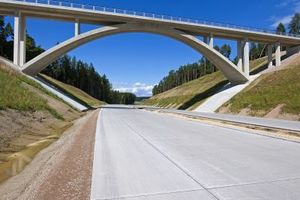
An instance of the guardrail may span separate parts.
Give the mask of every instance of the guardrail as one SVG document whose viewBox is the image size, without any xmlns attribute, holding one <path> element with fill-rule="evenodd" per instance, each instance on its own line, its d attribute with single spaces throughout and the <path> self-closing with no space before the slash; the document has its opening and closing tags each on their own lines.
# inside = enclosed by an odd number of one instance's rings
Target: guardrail
<svg viewBox="0 0 300 200">
<path fill-rule="evenodd" d="M 241 30 L 248 31 L 258 32 L 279 35 L 295 37 L 300 37 L 300 35 L 295 34 L 283 33 L 278 33 L 275 31 L 250 27 L 229 24 L 212 22 L 208 21 L 191 19 L 179 17 L 157 14 L 143 12 L 126 10 L 114 8 L 110 8 L 93 5 L 81 4 L 76 3 L 59 1 L 51 0 L 10 0 L 12 1 L 29 3 L 39 5 L 47 5 L 64 7 L 80 9 L 92 11 L 97 11 L 116 14 L 122 14 L 131 16 L 135 16 L 148 18 L 153 19 L 167 21 L 179 22 L 183 23 L 187 23 L 199 25 L 206 25 L 224 28 L 228 28 Z"/>
</svg>

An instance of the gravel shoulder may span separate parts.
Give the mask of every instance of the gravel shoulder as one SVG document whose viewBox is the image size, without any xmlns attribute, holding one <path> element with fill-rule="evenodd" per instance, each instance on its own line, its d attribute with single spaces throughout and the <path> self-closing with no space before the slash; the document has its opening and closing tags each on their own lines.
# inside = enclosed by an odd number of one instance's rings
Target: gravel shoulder
<svg viewBox="0 0 300 200">
<path fill-rule="evenodd" d="M 90 199 L 90 193 L 91 181 L 93 162 L 93 157 L 96 123 L 99 111 L 96 110 L 75 121 L 73 126 L 66 131 L 60 139 L 39 153 L 35 158 L 21 173 L 16 176 L 11 178 L 0 185 L 0 193 L 1 199 L 9 200 L 12 199 L 50 199 L 54 200 L 59 199 Z"/>
</svg>

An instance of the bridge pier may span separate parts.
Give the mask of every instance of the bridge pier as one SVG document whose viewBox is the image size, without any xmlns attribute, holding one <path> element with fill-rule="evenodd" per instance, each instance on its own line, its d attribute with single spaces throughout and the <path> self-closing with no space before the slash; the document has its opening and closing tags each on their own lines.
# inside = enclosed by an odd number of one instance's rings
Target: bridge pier
<svg viewBox="0 0 300 200">
<path fill-rule="evenodd" d="M 80 27 L 81 29 L 80 25 L 81 27 L 79 19 L 76 19 L 75 22 L 75 37 L 79 35 L 81 32 Z"/>
<path fill-rule="evenodd" d="M 268 44 L 268 51 L 267 49 L 268 53 L 268 68 L 274 67 L 273 66 L 273 45 L 272 44 Z"/>
<path fill-rule="evenodd" d="M 214 46 L 214 38 L 213 34 L 208 35 L 210 36 L 204 36 L 203 39 L 204 43 L 208 44 L 210 48 L 213 48 Z"/>
<path fill-rule="evenodd" d="M 242 60 L 243 65 L 242 66 L 244 74 L 248 77 L 249 77 L 250 71 L 249 69 L 250 65 L 250 56 L 249 41 L 250 40 L 246 39 L 243 42 L 242 49 L 243 47 L 243 62 Z"/>
<path fill-rule="evenodd" d="M 276 48 L 275 53 L 275 58 L 276 62 L 275 60 L 275 66 L 278 67 L 281 65 L 281 44 L 280 43 L 276 43 L 275 50 Z"/>
<path fill-rule="evenodd" d="M 237 66 L 240 71 L 242 71 L 243 67 L 243 56 L 242 41 L 238 40 L 237 43 Z"/>
<path fill-rule="evenodd" d="M 26 18 L 22 13 L 18 11 L 15 15 L 14 18 L 14 54 L 13 61 L 15 65 L 22 66 L 26 63 Z"/>
</svg>

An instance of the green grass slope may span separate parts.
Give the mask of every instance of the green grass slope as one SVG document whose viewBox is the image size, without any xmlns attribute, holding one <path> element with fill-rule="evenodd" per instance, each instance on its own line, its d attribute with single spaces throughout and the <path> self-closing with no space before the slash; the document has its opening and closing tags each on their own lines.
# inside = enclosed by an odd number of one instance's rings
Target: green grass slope
<svg viewBox="0 0 300 200">
<path fill-rule="evenodd" d="M 154 96 L 143 102 L 147 105 L 152 105 L 162 107 L 171 108 L 186 109 L 193 106 L 195 104 L 202 101 L 208 97 L 227 83 L 223 75 L 219 72 L 214 73 L 210 74 L 189 82 L 167 91 L 160 94 Z"/>
<path fill-rule="evenodd" d="M 278 106 L 282 107 L 280 113 L 285 114 L 300 115 L 300 64 L 295 64 L 284 68 L 281 70 L 268 73 L 263 75 L 224 105 L 220 110 L 226 108 L 227 112 L 231 112 L 238 113 L 244 109 L 248 109 L 248 114 L 258 116 L 263 116 L 270 112 Z"/>
<path fill-rule="evenodd" d="M 224 85 L 228 83 L 228 82 L 220 71 L 213 73 L 199 78 L 162 93 L 154 96 L 144 101 L 143 104 L 147 105 L 163 107 L 164 108 L 168 108 L 187 109 L 191 110 L 196 108 L 203 103 L 206 99 L 214 94 L 221 89 Z M 250 62 L 251 71 L 259 71 L 267 62 L 266 56 L 262 58 L 258 59 Z"/>
<path fill-rule="evenodd" d="M 75 87 L 61 82 L 57 80 L 43 74 L 40 74 L 40 78 L 41 76 L 44 80 L 53 85 L 62 91 L 70 97 L 82 104 L 88 107 L 91 107 L 96 108 L 101 106 L 102 105 L 107 104 L 89 95 L 83 91 Z"/>
<path fill-rule="evenodd" d="M 9 69 L 3 66 L 0 66 L 0 86 L 1 90 L 0 99 L 0 110 L 8 109 L 12 109 L 20 111 L 32 111 L 30 112 L 39 111 L 49 111 L 53 116 L 57 118 L 61 118 L 61 117 L 54 108 L 50 107 L 47 103 L 47 101 L 36 94 L 29 89 L 28 90 L 28 86 L 31 86 L 40 90 L 44 92 L 41 86 L 40 86 L 32 80 L 19 73 Z"/>
</svg>

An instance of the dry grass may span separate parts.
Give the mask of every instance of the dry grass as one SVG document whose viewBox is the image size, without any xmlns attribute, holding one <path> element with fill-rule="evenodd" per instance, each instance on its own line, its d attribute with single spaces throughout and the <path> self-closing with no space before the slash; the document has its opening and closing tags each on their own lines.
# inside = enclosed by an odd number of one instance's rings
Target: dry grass
<svg viewBox="0 0 300 200">
<path fill-rule="evenodd" d="M 96 108 L 101 106 L 102 105 L 107 104 L 93 97 L 81 90 L 75 87 L 61 82 L 43 74 L 40 74 L 41 77 L 45 80 L 59 89 L 72 98 L 76 100 L 86 106 Z"/>
</svg>

